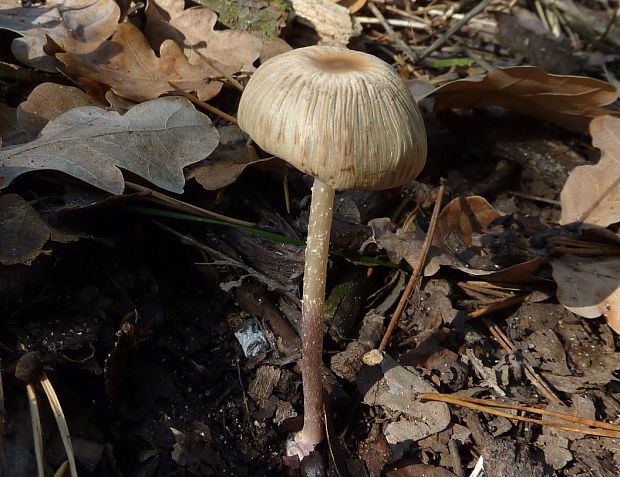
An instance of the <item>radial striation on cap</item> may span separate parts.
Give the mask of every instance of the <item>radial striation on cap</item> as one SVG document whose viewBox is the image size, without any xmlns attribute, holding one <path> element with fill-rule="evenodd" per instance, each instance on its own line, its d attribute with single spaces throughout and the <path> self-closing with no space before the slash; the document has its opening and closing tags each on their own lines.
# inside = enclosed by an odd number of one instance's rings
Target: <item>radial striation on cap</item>
<svg viewBox="0 0 620 477">
<path fill-rule="evenodd" d="M 426 156 L 426 134 L 420 111 L 409 90 L 389 65 L 372 55 L 340 48 L 321 46 L 312 46 L 291 51 L 272 58 L 259 67 L 248 83 L 242 95 L 238 113 L 239 125 L 262 149 L 287 161 L 300 170 L 338 189 L 386 189 L 400 186 L 416 177 L 423 168 Z"/>
</svg>

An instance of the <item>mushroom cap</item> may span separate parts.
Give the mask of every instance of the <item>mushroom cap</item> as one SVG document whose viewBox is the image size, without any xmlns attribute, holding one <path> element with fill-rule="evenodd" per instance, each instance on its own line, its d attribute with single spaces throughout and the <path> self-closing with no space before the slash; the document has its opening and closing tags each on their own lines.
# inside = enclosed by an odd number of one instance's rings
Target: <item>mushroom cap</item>
<svg viewBox="0 0 620 477">
<path fill-rule="evenodd" d="M 400 186 L 415 178 L 424 166 L 427 150 L 425 129 L 421 114 L 416 102 L 403 82 L 387 63 L 369 54 L 336 47 L 312 46 L 294 50 L 269 59 L 256 70 L 242 94 L 238 112 L 238 124 L 262 149 L 287 161 L 298 169 L 338 189 L 386 189 Z"/>
</svg>

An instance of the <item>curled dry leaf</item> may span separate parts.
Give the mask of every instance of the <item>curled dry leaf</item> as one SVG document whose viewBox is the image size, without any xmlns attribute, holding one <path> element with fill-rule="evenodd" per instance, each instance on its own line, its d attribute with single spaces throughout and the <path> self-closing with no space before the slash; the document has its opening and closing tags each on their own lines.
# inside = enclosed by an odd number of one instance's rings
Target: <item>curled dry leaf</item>
<svg viewBox="0 0 620 477">
<path fill-rule="evenodd" d="M 211 9 L 200 6 L 186 9 L 184 0 L 150 0 L 146 6 L 147 22 L 145 33 L 154 49 L 158 49 L 167 40 L 172 40 L 181 46 L 190 64 L 199 67 L 205 78 L 221 78 L 223 73 L 231 75 L 246 69 L 252 69 L 252 63 L 259 58 L 261 51 L 261 41 L 249 32 L 234 30 L 214 30 L 218 16 Z M 201 100 L 206 100 L 216 95 L 222 86 L 221 82 L 213 81 L 208 90 L 197 91 Z"/>
<path fill-rule="evenodd" d="M 44 83 L 37 86 L 29 95 L 26 101 L 22 102 L 17 109 L 17 119 L 20 125 L 29 135 L 31 139 L 37 136 L 47 123 L 61 114 L 71 109 L 81 106 L 86 106 L 92 104 L 87 95 L 81 90 L 74 87 L 52 83 Z"/>
<path fill-rule="evenodd" d="M 552 75 L 537 67 L 525 66 L 494 69 L 485 76 L 454 81 L 438 88 L 425 97 L 425 102 L 429 104 L 431 110 L 438 111 L 455 108 L 469 108 L 493 106 L 500 106 L 513 111 L 545 120 L 574 131 L 587 132 L 590 121 L 597 116 L 613 114 L 601 107 L 615 101 L 619 95 L 614 86 L 601 80 L 585 77 Z"/>
<path fill-rule="evenodd" d="M 202 70 L 198 67 L 190 64 L 180 48 L 175 42 L 167 40 L 162 43 L 159 57 L 151 48 L 146 38 L 139 29 L 128 21 L 119 25 L 112 39 L 102 43 L 93 51 L 86 53 L 68 51 L 55 54 L 65 67 L 65 73 L 86 89 L 92 96 L 101 97 L 104 91 L 111 88 L 114 93 L 122 97 L 139 102 L 153 99 L 172 90 L 169 81 L 188 91 L 197 91 L 203 97 L 216 89 L 207 80 Z"/>
<path fill-rule="evenodd" d="M 208 117 L 196 111 L 192 104 L 184 98 L 168 97 L 139 104 L 123 116 L 94 107 L 83 107 L 72 109 L 48 123 L 35 140 L 21 145 L 0 149 L 0 188 L 7 187 L 13 179 L 24 173 L 39 170 L 55 170 L 63 172 L 109 192 L 118 194 L 123 192 L 124 182 L 119 167 L 139 175 L 159 187 L 174 192 L 182 192 L 184 184 L 183 167 L 201 160 L 208 156 L 218 144 L 218 134 Z"/>
<path fill-rule="evenodd" d="M 217 190 L 232 184 L 241 175 L 245 168 L 253 164 L 271 161 L 271 158 L 259 159 L 254 150 L 247 146 L 248 137 L 237 125 L 230 125 L 219 128 L 220 143 L 208 160 L 196 165 L 191 168 L 191 173 L 194 179 L 207 190 Z"/>
<path fill-rule="evenodd" d="M 587 318 L 595 318 L 602 315 L 606 318 L 609 325 L 616 333 L 620 333 L 620 257 L 616 256 L 604 257 L 581 257 L 570 255 L 566 255 L 550 261 L 553 268 L 553 277 L 558 286 L 557 296 L 560 303 L 577 315 Z"/>
<path fill-rule="evenodd" d="M 464 272 L 472 276 L 484 276 L 485 281 L 519 283 L 530 282 L 543 261 L 539 257 L 498 270 L 495 265 L 480 253 L 479 247 L 473 246 L 474 235 L 479 233 L 502 215 L 481 196 L 457 197 L 445 206 L 438 218 L 435 236 L 429 254 L 429 260 L 424 271 L 424 276 L 431 276 L 437 273 L 443 264 Z M 412 267 L 416 267 L 425 237 L 424 233 L 418 229 L 400 229 L 394 232 L 392 222 L 386 218 L 372 219 L 369 224 L 373 231 L 372 241 L 387 251 L 391 261 L 398 262 L 402 259 L 406 260 Z M 481 264 L 492 265 L 492 269 L 479 268 Z"/>
<path fill-rule="evenodd" d="M 49 72 L 56 72 L 58 67 L 56 59 L 44 52 L 44 47 L 47 42 L 46 35 L 50 37 L 58 44 L 63 46 L 67 40 L 82 43 L 82 48 L 93 49 L 102 41 L 111 36 L 117 26 L 120 15 L 119 5 L 113 0 L 52 0 L 38 6 L 22 7 L 20 1 L 12 8 L 7 8 L 0 5 L 0 28 L 12 31 L 23 36 L 12 41 L 11 50 L 15 57 L 24 64 Z"/>
<path fill-rule="evenodd" d="M 590 128 L 593 145 L 601 150 L 602 154 L 599 164 L 576 167 L 571 173 L 561 193 L 561 203 L 562 209 L 561 224 L 576 222 L 604 227 L 620 221 L 620 118 L 608 116 L 600 116 L 591 121 Z"/>
</svg>

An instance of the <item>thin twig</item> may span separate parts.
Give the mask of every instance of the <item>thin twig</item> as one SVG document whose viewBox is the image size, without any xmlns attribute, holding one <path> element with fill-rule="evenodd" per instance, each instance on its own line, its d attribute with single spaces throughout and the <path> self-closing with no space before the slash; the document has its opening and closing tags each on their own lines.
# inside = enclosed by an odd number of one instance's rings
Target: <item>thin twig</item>
<svg viewBox="0 0 620 477">
<path fill-rule="evenodd" d="M 614 24 L 620 10 L 620 2 L 618 2 L 609 20 L 605 29 L 598 39 L 595 43 L 602 43 L 611 30 Z"/>
<path fill-rule="evenodd" d="M 417 397 L 423 400 L 444 402 L 457 405 L 514 420 L 542 425 L 563 430 L 598 436 L 616 438 L 620 438 L 620 426 L 599 421 L 585 419 L 567 414 L 530 407 L 474 398 L 462 395 L 452 395 L 436 393 L 421 393 Z M 595 429 L 562 424 L 547 420 L 529 418 L 498 410 L 493 408 L 500 408 L 532 413 L 551 417 L 565 421 L 577 423 L 592 427 Z"/>
<path fill-rule="evenodd" d="M 230 84 L 241 92 L 245 91 L 244 90 L 244 86 L 231 75 L 225 71 L 219 68 L 214 62 L 198 51 L 194 49 L 191 50 L 202 58 L 206 63 L 218 73 L 225 77 L 230 83 Z"/>
<path fill-rule="evenodd" d="M 539 391 L 551 402 L 558 404 L 564 404 L 547 383 L 543 379 L 526 360 L 524 363 L 524 372 L 526 376 Z M 483 318 L 483 321 L 488 328 L 490 332 L 496 339 L 503 349 L 508 352 L 514 352 L 517 348 L 508 337 L 502 332 L 500 328 L 492 323 L 488 320 Z"/>
<path fill-rule="evenodd" d="M 194 246 L 202 250 L 210 256 L 218 260 L 210 263 L 205 263 L 202 265 L 215 265 L 230 266 L 242 269 L 265 286 L 270 290 L 279 290 L 287 294 L 288 297 L 292 297 L 289 291 L 284 288 L 281 284 L 263 274 L 251 267 L 230 257 L 223 253 L 206 245 L 199 242 L 190 236 L 181 233 L 155 220 L 152 222 L 157 226 L 181 239 L 183 243 Z"/>
<path fill-rule="evenodd" d="M 155 202 L 169 206 L 174 209 L 195 214 L 201 216 L 214 219 L 233 224 L 251 227 L 255 225 L 254 223 L 241 220 L 226 216 L 194 205 L 166 195 L 141 185 L 129 181 L 125 181 L 125 185 L 129 188 L 145 194 L 145 198 L 151 198 L 155 199 Z"/>
<path fill-rule="evenodd" d="M 418 58 L 417 54 L 414 52 L 394 30 L 390 25 L 377 7 L 373 2 L 368 2 L 367 6 L 379 21 L 385 30 L 392 39 L 405 54 L 413 63 L 417 62 Z"/>
<path fill-rule="evenodd" d="M 467 313 L 470 318 L 479 318 L 511 307 L 522 303 L 527 300 L 529 295 L 518 295 L 509 297 L 500 301 L 488 304 L 483 307 Z"/>
<path fill-rule="evenodd" d="M 421 60 L 440 47 L 453 35 L 457 32 L 475 16 L 482 12 L 487 7 L 495 0 L 483 0 L 473 8 L 458 21 L 453 25 L 440 37 L 418 56 L 420 60 Z"/>
<path fill-rule="evenodd" d="M 526 194 L 516 191 L 509 190 L 507 193 L 515 196 L 534 201 L 545 203 L 552 205 L 557 205 L 558 207 L 562 203 L 558 200 L 549 199 L 544 197 Z"/>
<path fill-rule="evenodd" d="M 399 27 L 405 27 L 427 32 L 429 27 L 423 22 L 411 19 L 384 19 L 389 25 Z M 357 21 L 361 24 L 384 24 L 379 18 L 369 17 L 360 17 L 356 16 Z"/>
<path fill-rule="evenodd" d="M 408 301 L 423 271 L 428 253 L 430 249 L 435 233 L 437 221 L 441 207 L 442 200 L 445 192 L 445 185 L 441 184 L 437 192 L 434 208 L 431 219 L 428 232 L 415 268 L 401 297 L 396 309 L 393 314 L 379 347 L 379 351 L 384 351 L 389 343 L 392 334 L 397 324 L 399 318 L 403 312 Z"/>
<path fill-rule="evenodd" d="M 195 96 L 187 92 L 174 83 L 172 82 L 168 82 L 171 87 L 179 94 L 189 100 L 193 103 L 222 118 L 236 125 L 238 124 L 237 119 L 231 116 L 217 108 L 199 99 Z"/>
</svg>

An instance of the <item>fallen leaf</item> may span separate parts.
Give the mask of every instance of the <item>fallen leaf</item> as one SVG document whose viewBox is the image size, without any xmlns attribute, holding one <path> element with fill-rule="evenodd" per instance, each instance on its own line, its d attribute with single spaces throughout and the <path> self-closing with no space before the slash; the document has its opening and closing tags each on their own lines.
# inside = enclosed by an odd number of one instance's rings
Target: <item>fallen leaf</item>
<svg viewBox="0 0 620 477">
<path fill-rule="evenodd" d="M 171 40 L 164 41 L 161 45 L 159 57 L 151 48 L 146 38 L 139 29 L 127 21 L 119 25 L 112 39 L 102 43 L 93 51 L 86 53 L 68 51 L 55 54 L 65 67 L 65 73 L 88 91 L 91 96 L 100 97 L 108 88 L 121 97 L 139 102 L 150 100 L 173 90 L 170 81 L 186 91 L 198 91 L 200 98 L 213 97 L 222 86 L 217 83 L 210 83 L 200 68 L 190 64 L 179 46 Z"/>
<path fill-rule="evenodd" d="M 445 469 L 427 464 L 413 464 L 390 471 L 386 473 L 386 477 L 457 477 L 453 473 Z"/>
<path fill-rule="evenodd" d="M 601 158 L 597 165 L 588 165 L 576 167 L 571 173 L 567 180 L 561 193 L 561 204 L 562 208 L 561 223 L 581 222 L 585 224 L 605 227 L 620 221 L 620 118 L 601 116 L 591 121 L 590 128 L 593 145 L 601 150 Z"/>
<path fill-rule="evenodd" d="M 444 403 L 430 401 L 423 402 L 415 398 L 415 393 L 436 392 L 435 388 L 421 377 L 418 371 L 414 368 L 401 366 L 388 355 L 384 353 L 379 365 L 363 367 L 357 378 L 358 388 L 365 404 L 381 406 L 387 411 L 394 413 L 394 420 L 387 425 L 384 431 L 388 443 L 393 444 L 417 441 L 436 433 L 446 428 L 450 422 L 450 412 L 448 406 Z"/>
<path fill-rule="evenodd" d="M 6 8 L 0 7 L 0 29 L 5 29 L 22 35 L 22 37 L 14 39 L 11 45 L 11 51 L 18 60 L 27 65 L 49 72 L 57 72 L 58 64 L 55 58 L 44 52 L 44 47 L 47 42 L 46 35 L 54 39 L 61 46 L 66 41 L 74 40 L 83 43 L 86 48 L 93 49 L 100 42 L 111 36 L 117 26 L 120 15 L 120 8 L 114 0 L 68 0 L 60 1 L 52 0 L 45 3 L 45 6 L 37 6 Z"/>
<path fill-rule="evenodd" d="M 246 31 L 232 30 L 214 30 L 218 15 L 213 10 L 201 6 L 185 9 L 185 0 L 150 0 L 146 7 L 147 21 L 145 33 L 152 47 L 157 50 L 167 40 L 171 40 L 181 46 L 191 65 L 199 66 L 205 78 L 221 78 L 224 73 L 232 75 L 244 69 L 252 69 L 252 63 L 259 58 L 261 51 L 261 40 Z M 220 91 L 212 87 L 207 94 L 199 92 L 199 97 L 204 100 L 214 96 Z M 211 84 L 222 88 L 222 82 L 216 81 Z"/>
<path fill-rule="evenodd" d="M 486 281 L 520 283 L 529 282 L 542 263 L 541 258 L 535 258 L 500 269 L 486 257 L 482 256 L 482 251 L 472 245 L 473 236 L 480 233 L 501 215 L 496 209 L 483 198 L 478 196 L 456 198 L 446 205 L 438 217 L 436 233 L 429 254 L 428 262 L 424 271 L 424 276 L 431 276 L 437 273 L 442 265 L 446 265 L 464 272 L 472 276 L 483 276 Z M 397 263 L 403 258 L 414 268 L 417 264 L 426 234 L 417 228 L 411 229 L 404 228 L 393 231 L 394 225 L 389 218 L 372 219 L 368 224 L 374 232 L 370 241 L 387 251 L 390 261 Z M 492 270 L 477 268 L 479 257 L 487 265 L 492 265 Z"/>
<path fill-rule="evenodd" d="M 14 194 L 0 195 L 0 263 L 6 265 L 29 264 L 42 252 L 42 248 L 50 238 L 50 230 L 38 213 L 30 204 L 18 195 Z"/>
<path fill-rule="evenodd" d="M 161 188 L 178 193 L 182 192 L 184 183 L 183 167 L 201 160 L 208 156 L 218 144 L 218 134 L 208 117 L 196 111 L 191 103 L 184 98 L 166 97 L 137 105 L 124 115 L 89 106 L 72 109 L 48 123 L 35 140 L 25 144 L 0 149 L 0 188 L 7 187 L 15 178 L 24 173 L 39 170 L 55 170 L 67 173 L 92 185 L 115 194 L 123 193 L 124 183 L 120 167 L 141 176 Z"/>
<path fill-rule="evenodd" d="M 438 88 L 425 97 L 425 101 L 433 111 L 439 111 L 456 108 L 470 108 L 493 106 L 500 106 L 513 111 L 545 120 L 574 131 L 587 132 L 590 121 L 597 116 L 613 114 L 601 107 L 615 101 L 618 97 L 618 93 L 612 84 L 596 79 L 587 77 L 551 75 L 539 68 L 530 66 L 518 66 L 506 68 L 496 68 L 485 76 L 468 78 L 451 82 Z"/>
<path fill-rule="evenodd" d="M 254 154 L 250 153 L 247 143 L 248 136 L 235 125 L 230 125 L 219 128 L 220 138 L 220 143 L 207 160 L 196 165 L 191 168 L 191 173 L 194 179 L 207 190 L 217 190 L 232 184 L 249 165 L 271 161 L 273 159 L 260 159 Z"/>
<path fill-rule="evenodd" d="M 607 320 L 608 324 L 616 333 L 620 333 L 620 257 L 615 256 L 605 257 L 580 257 L 572 255 L 564 255 L 559 258 L 550 260 L 553 270 L 553 277 L 558 286 L 557 296 L 560 303 L 575 314 L 587 318 L 595 318 L 603 315 Z"/>
<path fill-rule="evenodd" d="M 448 265 L 471 274 L 487 274 L 498 270 L 479 270 L 483 273 L 474 273 L 481 267 L 473 261 L 480 257 L 476 247 L 472 247 L 473 233 L 479 234 L 495 220 L 502 216 L 485 198 L 477 196 L 455 198 L 444 207 L 437 219 L 437 227 L 433 242 L 434 248 L 429 255 L 429 261 L 425 268 L 425 276 L 434 275 L 441 265 Z"/>
<path fill-rule="evenodd" d="M 21 103 L 17 109 L 17 119 L 22 128 L 30 135 L 30 139 L 35 138 L 47 123 L 61 114 L 71 109 L 81 106 L 92 105 L 92 103 L 86 94 L 78 88 L 54 83 L 44 83 L 37 86 L 29 95 L 26 101 Z"/>
<path fill-rule="evenodd" d="M 455 233 L 459 235 L 461 243 L 468 247 L 472 246 L 472 237 L 473 233 L 479 233 L 501 215 L 487 200 L 479 196 L 471 196 L 469 197 L 459 197 L 453 200 L 445 206 L 438 217 L 436 234 L 434 238 L 435 243 L 442 242 L 446 243 Z"/>
<path fill-rule="evenodd" d="M 0 146 L 2 145 L 6 146 L 20 143 L 27 140 L 27 136 L 17 121 L 16 110 L 0 102 Z"/>
</svg>

